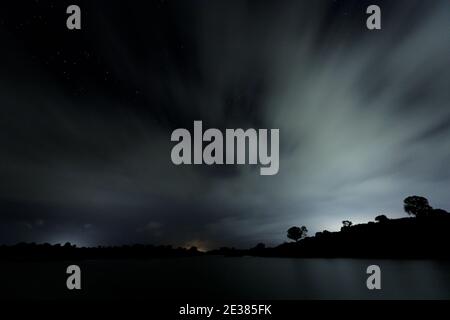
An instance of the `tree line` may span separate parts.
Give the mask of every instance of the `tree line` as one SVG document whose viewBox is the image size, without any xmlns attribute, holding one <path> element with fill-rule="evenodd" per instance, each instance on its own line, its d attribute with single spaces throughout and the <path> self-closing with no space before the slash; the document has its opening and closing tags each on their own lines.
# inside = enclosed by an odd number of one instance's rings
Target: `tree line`
<svg viewBox="0 0 450 320">
<path fill-rule="evenodd" d="M 433 207 L 429 203 L 429 201 L 425 197 L 413 195 L 415 196 L 410 196 L 404 199 L 403 204 L 404 211 L 409 215 L 418 218 L 423 218 L 440 216 L 445 215 L 450 213 L 445 210 Z M 308 230 L 306 226 L 292 226 L 287 231 L 287 238 L 297 242 L 307 237 Z M 384 213 L 375 217 L 375 221 L 379 223 L 384 223 L 390 220 Z M 348 220 L 341 221 L 343 225 L 340 231 L 344 231 L 348 228 L 352 227 L 353 223 Z M 324 233 L 328 232 L 325 229 Z"/>
</svg>

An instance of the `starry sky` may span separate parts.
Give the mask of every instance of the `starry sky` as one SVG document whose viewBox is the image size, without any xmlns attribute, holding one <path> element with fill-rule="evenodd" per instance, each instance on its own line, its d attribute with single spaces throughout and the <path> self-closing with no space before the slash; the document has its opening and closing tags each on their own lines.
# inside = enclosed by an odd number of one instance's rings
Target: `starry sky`
<svg viewBox="0 0 450 320">
<path fill-rule="evenodd" d="M 0 243 L 35 242 L 71 242 L 81 246 L 141 243 L 192 245 L 205 249 L 221 246 L 252 246 L 259 242 L 271 245 L 285 241 L 286 230 L 293 225 L 306 225 L 310 231 L 339 230 L 342 221 L 367 222 L 382 213 L 392 218 L 405 216 L 401 203 L 407 195 L 425 195 L 433 206 L 450 209 L 450 1 L 367 1 L 347 0 L 294 1 L 282 0 L 258 1 L 230 0 L 66 1 L 19 0 L 0 3 Z M 172 131 L 178 128 L 192 129 L 194 120 L 202 120 L 206 128 L 280 128 L 280 172 L 274 176 L 259 176 L 259 165 L 221 166 L 174 166 L 170 158 Z M 378 4 L 382 11 L 382 30 L 367 31 L 365 10 L 369 4 Z M 71 31 L 66 28 L 66 7 L 72 4 L 80 5 L 82 15 L 82 30 Z"/>
</svg>

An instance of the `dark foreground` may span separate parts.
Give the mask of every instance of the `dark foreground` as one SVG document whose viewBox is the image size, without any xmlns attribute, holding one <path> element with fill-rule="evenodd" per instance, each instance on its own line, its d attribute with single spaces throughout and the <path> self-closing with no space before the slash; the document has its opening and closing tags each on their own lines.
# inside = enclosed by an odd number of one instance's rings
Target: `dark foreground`
<svg viewBox="0 0 450 320">
<path fill-rule="evenodd" d="M 313 259 L 267 258 L 250 257 L 234 258 L 207 256 L 119 261 L 115 260 L 81 261 L 72 263 L 79 265 L 82 271 L 82 289 L 78 291 L 69 291 L 66 287 L 66 268 L 73 262 L 12 262 L 2 261 L 0 265 L 1 299 L 153 299 L 166 299 L 182 301 L 203 300 L 240 300 L 343 299 L 450 299 L 450 261 L 416 260 Z M 381 281 L 383 289 L 372 291 L 366 288 L 366 267 L 373 264 L 380 265 L 382 274 Z"/>
</svg>

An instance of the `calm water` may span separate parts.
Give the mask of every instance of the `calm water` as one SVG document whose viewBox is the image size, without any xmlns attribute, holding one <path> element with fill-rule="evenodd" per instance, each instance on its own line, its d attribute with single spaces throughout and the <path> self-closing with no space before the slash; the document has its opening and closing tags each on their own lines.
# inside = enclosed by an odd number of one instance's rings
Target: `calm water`
<svg viewBox="0 0 450 320">
<path fill-rule="evenodd" d="M 70 292 L 65 289 L 66 274 L 64 269 L 71 263 L 10 263 L 0 262 L 1 297 L 20 298 L 113 298 L 212 299 L 450 299 L 450 262 L 438 261 L 413 261 L 333 259 L 307 259 L 261 258 L 246 257 L 242 258 L 201 257 L 197 258 L 155 259 L 145 261 L 85 261 L 77 264 L 82 268 L 82 290 L 78 292 Z M 366 287 L 366 267 L 372 264 L 380 265 L 382 273 L 382 291 L 369 291 Z"/>
</svg>

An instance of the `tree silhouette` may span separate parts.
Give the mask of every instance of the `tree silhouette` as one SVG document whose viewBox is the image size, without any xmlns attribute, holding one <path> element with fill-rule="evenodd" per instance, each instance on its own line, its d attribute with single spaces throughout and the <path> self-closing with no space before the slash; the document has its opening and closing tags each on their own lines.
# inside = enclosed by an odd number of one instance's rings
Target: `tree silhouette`
<svg viewBox="0 0 450 320">
<path fill-rule="evenodd" d="M 308 232 L 308 229 L 304 226 L 301 227 L 301 228 L 303 236 L 304 237 L 306 237 Z"/>
<path fill-rule="evenodd" d="M 342 220 L 343 226 L 344 227 L 346 227 L 344 228 L 352 226 L 353 224 L 352 222 L 348 220 L 344 220 L 343 222 Z"/>
<path fill-rule="evenodd" d="M 301 239 L 305 237 L 306 237 L 308 231 L 306 227 L 304 226 L 300 227 L 294 226 L 290 228 L 289 228 L 287 232 L 287 237 L 297 242 Z"/>
<path fill-rule="evenodd" d="M 404 199 L 404 209 L 407 214 L 419 217 L 425 216 L 429 214 L 433 208 L 430 206 L 428 201 L 426 198 L 418 196 L 410 196 Z"/>
<path fill-rule="evenodd" d="M 389 221 L 389 217 L 388 219 L 386 215 L 377 215 L 379 216 L 375 217 L 375 221 L 380 222 L 378 223 L 383 223 Z"/>
</svg>

